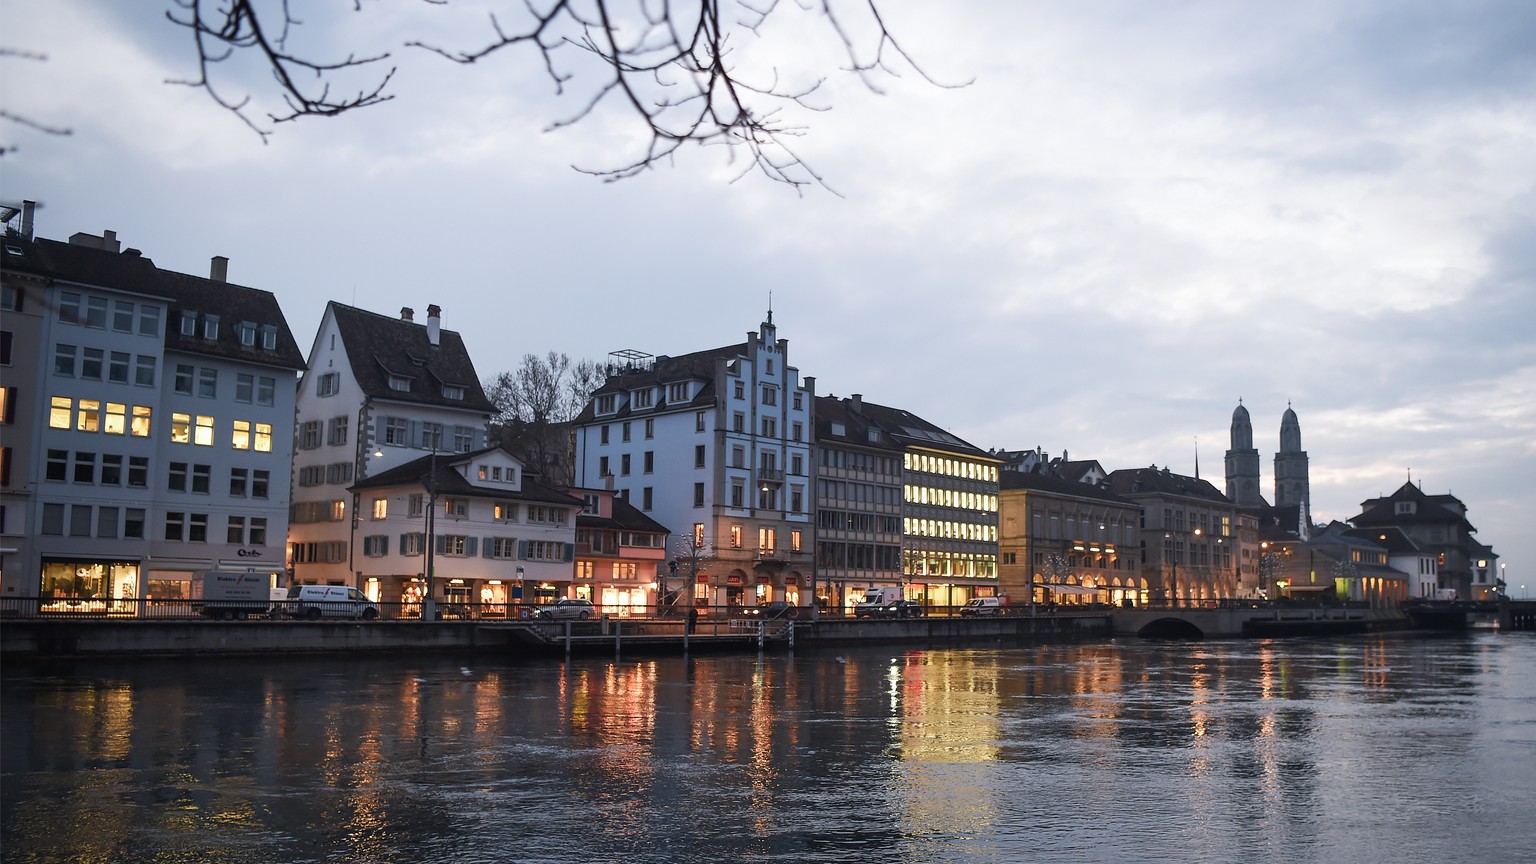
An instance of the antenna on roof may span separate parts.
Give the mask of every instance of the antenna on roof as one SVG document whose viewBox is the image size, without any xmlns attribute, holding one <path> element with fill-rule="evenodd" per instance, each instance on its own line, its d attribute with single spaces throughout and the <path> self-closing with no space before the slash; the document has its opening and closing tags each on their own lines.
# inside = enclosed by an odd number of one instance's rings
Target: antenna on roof
<svg viewBox="0 0 1536 864">
<path fill-rule="evenodd" d="M 1194 465 L 1194 477 L 1197 481 L 1200 476 L 1198 450 L 1198 436 L 1194 436 L 1194 443 L 1195 452 Z"/>
</svg>

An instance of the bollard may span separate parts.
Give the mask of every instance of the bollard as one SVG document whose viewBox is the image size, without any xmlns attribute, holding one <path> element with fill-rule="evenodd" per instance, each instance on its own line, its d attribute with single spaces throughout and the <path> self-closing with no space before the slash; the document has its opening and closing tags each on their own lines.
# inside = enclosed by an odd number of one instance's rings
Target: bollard
<svg viewBox="0 0 1536 864">
<path fill-rule="evenodd" d="M 620 653 L 622 622 L 622 618 L 614 622 L 615 655 L 617 660 Z"/>
<path fill-rule="evenodd" d="M 564 630 L 565 652 L 568 658 L 570 656 L 572 647 L 571 633 L 572 633 L 572 623 L 568 620 L 564 622 Z"/>
</svg>

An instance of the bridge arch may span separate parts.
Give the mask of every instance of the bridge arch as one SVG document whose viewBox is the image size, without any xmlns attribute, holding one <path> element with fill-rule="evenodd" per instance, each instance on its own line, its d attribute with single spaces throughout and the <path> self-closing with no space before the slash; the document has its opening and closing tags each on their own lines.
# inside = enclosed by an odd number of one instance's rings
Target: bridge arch
<svg viewBox="0 0 1536 864">
<path fill-rule="evenodd" d="M 1184 618 L 1171 616 L 1152 619 L 1137 630 L 1136 635 L 1143 638 L 1152 638 L 1176 640 L 1201 640 L 1205 638 L 1205 632 L 1193 622 Z"/>
</svg>

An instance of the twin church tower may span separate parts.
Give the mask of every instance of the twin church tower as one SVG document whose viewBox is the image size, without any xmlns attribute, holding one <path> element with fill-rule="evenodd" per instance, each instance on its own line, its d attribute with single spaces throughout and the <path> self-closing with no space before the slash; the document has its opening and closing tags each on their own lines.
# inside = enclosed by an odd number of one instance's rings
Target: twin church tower
<svg viewBox="0 0 1536 864">
<path fill-rule="evenodd" d="M 1260 493 L 1260 472 L 1259 451 L 1253 447 L 1253 431 L 1248 410 L 1240 402 L 1233 414 L 1230 433 L 1230 447 L 1225 456 L 1226 496 L 1241 508 L 1265 508 L 1269 506 Z M 1302 449 L 1299 419 L 1289 404 L 1280 423 L 1280 448 L 1274 458 L 1274 508 L 1299 507 L 1310 512 L 1308 468 L 1308 454 Z"/>
</svg>

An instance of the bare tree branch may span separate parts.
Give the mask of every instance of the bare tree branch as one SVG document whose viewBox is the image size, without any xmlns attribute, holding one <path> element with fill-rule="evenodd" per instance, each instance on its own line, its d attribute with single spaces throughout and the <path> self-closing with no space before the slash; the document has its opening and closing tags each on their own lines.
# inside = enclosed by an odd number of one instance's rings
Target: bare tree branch
<svg viewBox="0 0 1536 864">
<path fill-rule="evenodd" d="M 42 123 L 4 109 L 0 109 L 0 120 L 8 121 L 29 128 L 47 135 L 60 136 L 68 136 L 73 134 L 71 129 Z M 48 59 L 46 55 L 19 49 L 0 48 L 0 58 L 12 58 L 46 63 Z M 14 145 L 0 144 L 0 157 L 19 149 Z"/>
<path fill-rule="evenodd" d="M 536 51 L 557 94 L 565 95 L 581 74 L 586 92 L 577 110 L 545 127 L 550 130 L 569 127 L 608 107 L 638 119 L 646 141 L 634 159 L 609 168 L 572 167 L 609 182 L 630 177 L 671 158 L 686 144 L 723 145 L 744 157 L 738 178 L 754 171 L 797 189 L 827 183 L 789 144 L 806 130 L 786 122 L 782 109 L 828 110 L 811 101 L 828 79 L 823 75 L 804 86 L 788 86 L 775 65 L 762 72 L 747 72 L 733 60 L 735 41 L 760 37 L 768 20 L 785 9 L 822 15 L 841 44 L 851 71 L 873 92 L 882 93 L 878 78 L 899 75 L 899 65 L 910 66 L 924 81 L 946 87 L 927 74 L 889 30 L 876 0 L 649 0 L 521 0 L 515 26 L 492 12 L 488 40 L 465 49 L 409 39 L 405 45 L 463 65 L 474 64 L 510 47 Z M 392 57 L 386 52 L 320 62 L 288 49 L 288 35 L 299 24 L 286 0 L 175 0 L 182 13 L 167 12 L 169 19 L 193 32 L 200 75 L 177 83 L 203 88 L 218 105 L 236 114 L 264 140 L 271 134 L 251 116 L 251 96 L 230 96 L 215 79 L 220 65 L 238 56 L 254 55 L 270 72 L 287 113 L 266 115 L 273 124 L 308 116 L 333 116 L 393 99 L 386 91 L 398 68 L 393 66 L 350 95 L 332 96 L 332 84 L 349 73 L 374 68 Z M 262 14 L 280 19 L 271 35 Z M 447 5 L 447 0 L 424 0 L 431 5 Z M 362 0 L 353 0 L 354 11 L 362 11 Z"/>
</svg>

